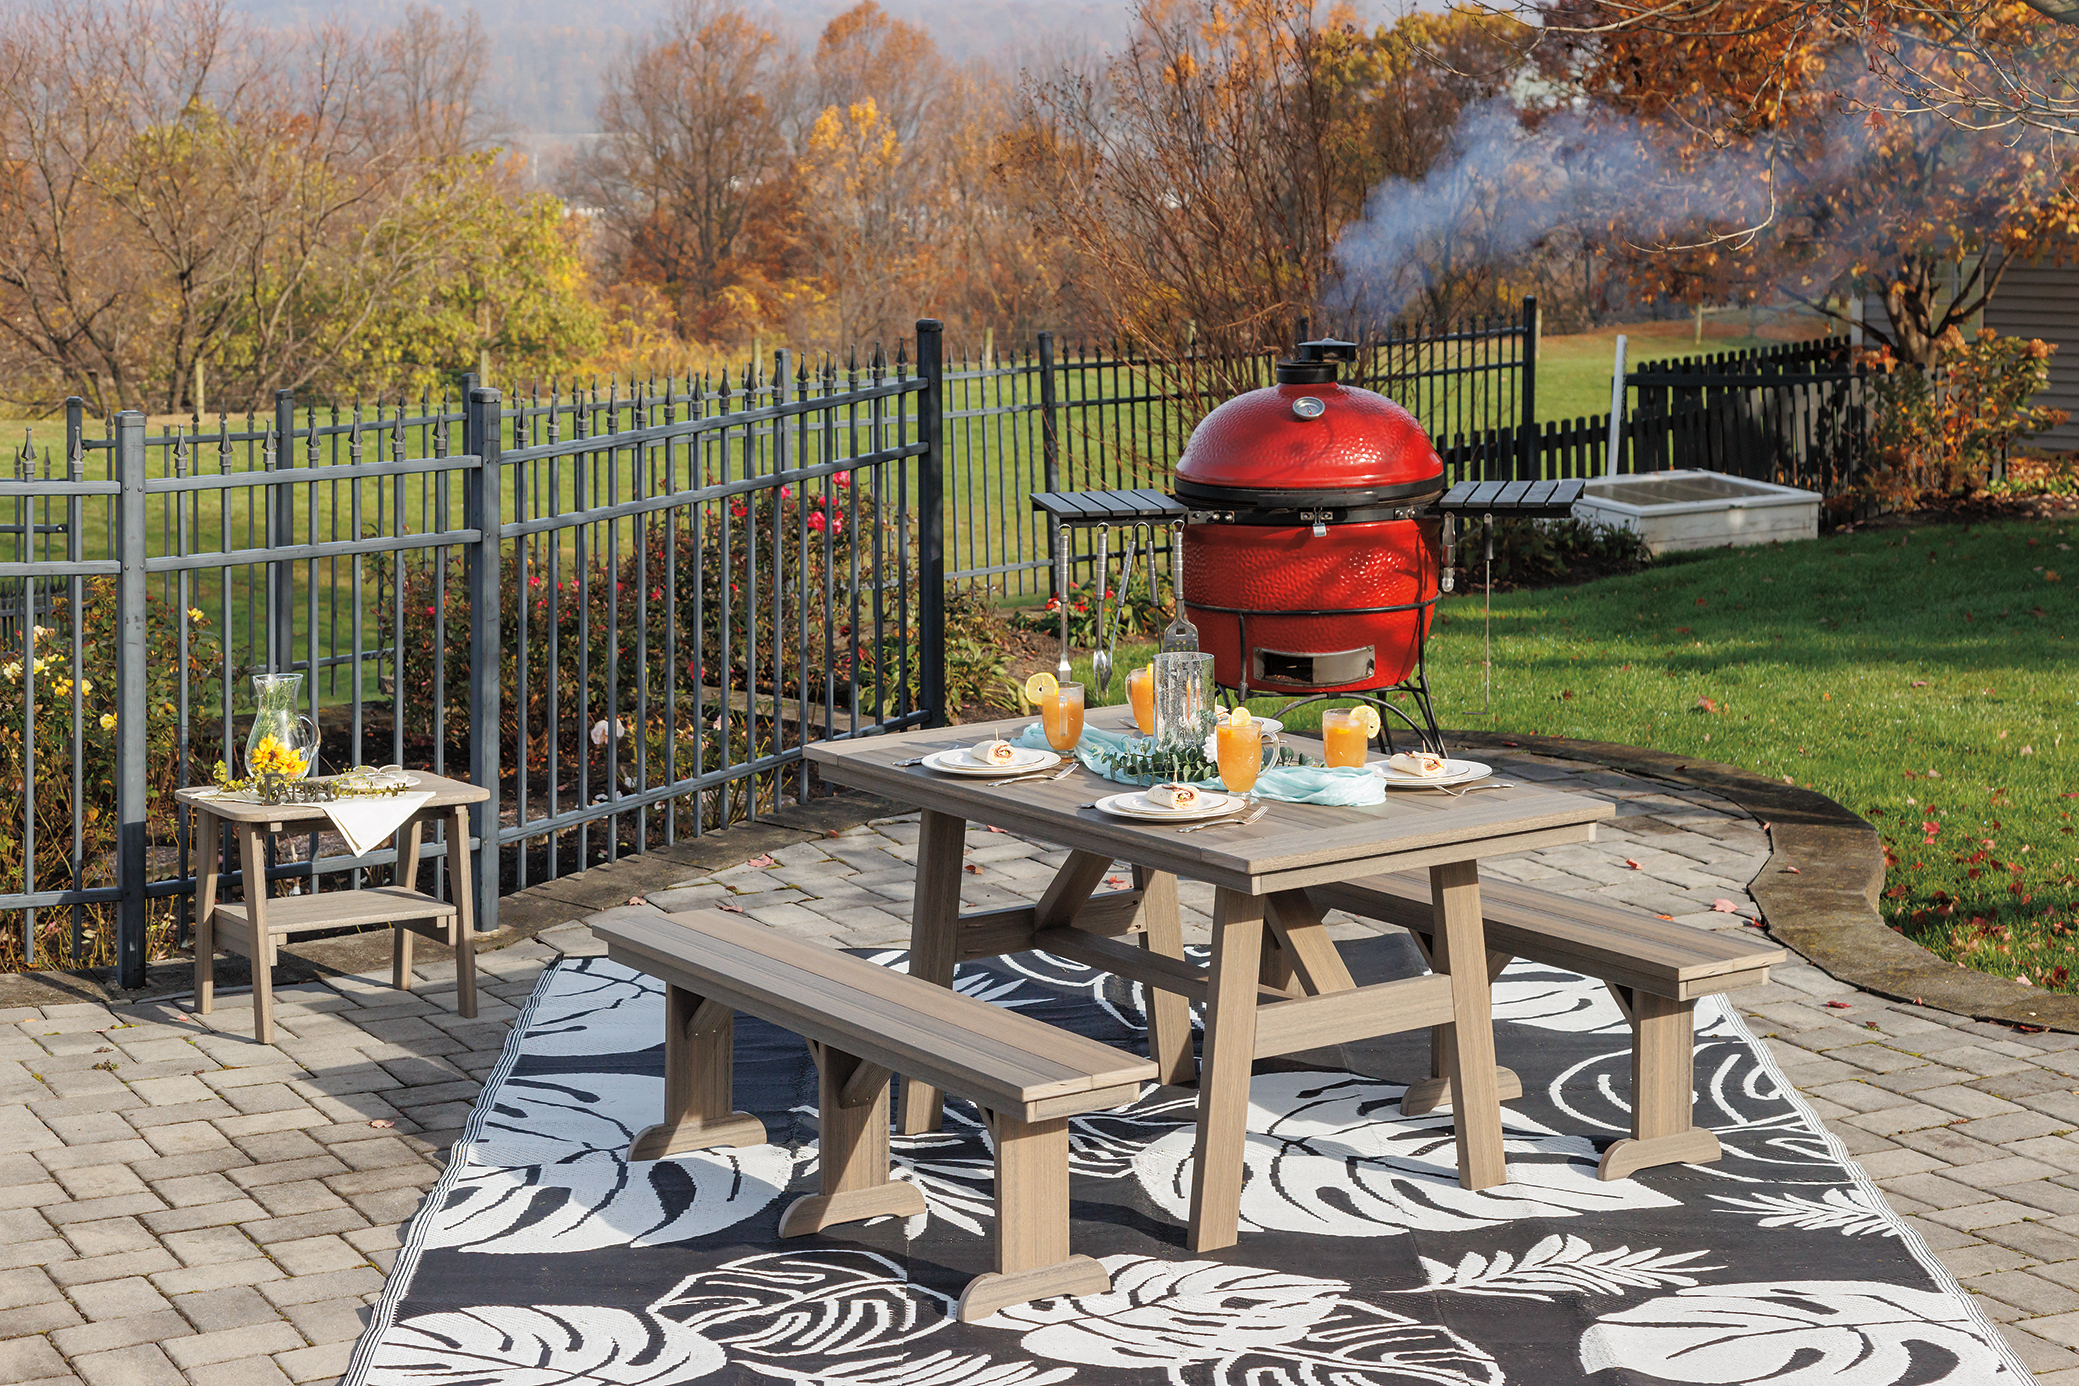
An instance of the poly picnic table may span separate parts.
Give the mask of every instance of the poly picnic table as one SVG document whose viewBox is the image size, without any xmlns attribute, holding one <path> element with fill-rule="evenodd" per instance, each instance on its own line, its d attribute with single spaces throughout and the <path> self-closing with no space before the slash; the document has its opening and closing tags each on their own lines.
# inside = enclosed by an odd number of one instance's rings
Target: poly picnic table
<svg viewBox="0 0 2079 1386">
<path fill-rule="evenodd" d="M 1505 1181 L 1478 859 L 1588 840 L 1615 808 L 1599 799 L 1532 786 L 1467 794 L 1395 793 L 1383 805 L 1342 807 L 1274 802 L 1261 821 L 1183 834 L 1174 825 L 1115 818 L 1087 805 L 1120 787 L 1084 769 L 1062 779 L 999 784 L 896 763 L 1024 730 L 1032 718 L 811 744 L 805 752 L 825 778 L 923 809 L 909 966 L 912 975 L 950 987 L 956 962 L 1035 949 L 1115 973 L 1150 988 L 1150 1049 L 1164 1082 L 1189 1082 L 1192 1065 L 1188 1001 L 1203 1000 L 1205 1031 L 1188 1241 L 1200 1253 L 1233 1245 L 1238 1236 L 1249 1081 L 1253 1059 L 1438 1025 L 1449 1064 L 1460 1184 L 1474 1190 Z M 1435 975 L 1356 986 L 1306 891 L 1312 886 L 1411 868 L 1428 868 L 1436 910 Z M 973 819 L 1071 849 L 1069 858 L 1035 904 L 961 914 L 959 898 L 966 822 Z M 1184 958 L 1176 885 L 1180 876 L 1215 886 L 1211 966 L 1201 969 Z M 901 1118 L 906 1133 L 934 1129 L 941 1117 L 937 1090 L 905 1082 Z M 1134 889 L 1098 893 L 1115 858 L 1134 866 Z M 1130 728 L 1124 707 L 1091 710 L 1090 725 Z"/>
</svg>

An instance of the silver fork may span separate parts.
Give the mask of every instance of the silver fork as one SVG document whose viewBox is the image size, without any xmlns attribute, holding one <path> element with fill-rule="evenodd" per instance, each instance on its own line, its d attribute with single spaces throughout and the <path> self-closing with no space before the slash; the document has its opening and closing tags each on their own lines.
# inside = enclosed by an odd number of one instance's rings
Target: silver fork
<svg viewBox="0 0 2079 1386">
<path fill-rule="evenodd" d="M 1472 784 L 1462 788 L 1455 788 L 1439 785 L 1431 787 L 1454 797 L 1461 797 L 1465 794 L 1480 789 L 1496 789 L 1517 787 L 1513 782 L 1485 781 Z"/>
<path fill-rule="evenodd" d="M 988 782 L 987 787 L 999 787 L 1016 783 L 1033 782 L 1050 782 L 1065 777 L 1079 767 L 1079 761 L 1072 760 L 1057 770 L 1043 773 L 1030 773 Z"/>
<path fill-rule="evenodd" d="M 1244 815 L 1224 817 L 1182 827 L 1176 830 L 1180 834 L 1185 834 L 1211 827 L 1232 825 L 1237 826 L 1245 826 L 1255 823 L 1269 811 L 1270 804 L 1266 802 L 1258 805 Z"/>
</svg>

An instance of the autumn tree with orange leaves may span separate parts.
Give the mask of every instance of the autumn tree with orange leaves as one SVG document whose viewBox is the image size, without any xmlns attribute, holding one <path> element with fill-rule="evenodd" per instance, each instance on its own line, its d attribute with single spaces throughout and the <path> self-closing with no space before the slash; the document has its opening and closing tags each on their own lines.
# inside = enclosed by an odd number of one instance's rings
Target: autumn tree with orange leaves
<svg viewBox="0 0 2079 1386">
<path fill-rule="evenodd" d="M 1562 0 L 1546 9 L 1553 29 L 1540 53 L 1546 76 L 1587 111 L 1586 123 L 1657 170 L 1657 179 L 1599 207 L 1590 233 L 1621 258 L 1638 289 L 1687 302 L 1755 301 L 1781 293 L 1843 318 L 1849 315 L 1844 295 L 1869 290 L 1884 303 L 1885 319 L 1865 326 L 1900 362 L 1927 368 L 1997 290 L 2010 262 L 2035 255 L 2062 256 L 2079 226 L 2079 205 L 2061 136 L 2022 125 L 1989 132 L 1899 101 L 1846 31 L 1815 24 L 1799 0 L 1723 0 L 1707 27 L 1607 26 L 1620 10 L 1605 0 Z M 1976 11 L 1977 44 L 2015 52 L 2032 47 L 2046 69 L 2079 56 L 2074 33 L 2011 1 Z M 1930 45 L 1915 50 L 1922 74 L 1964 88 L 1976 79 L 1963 48 Z M 1895 30 L 1906 30 L 1915 12 L 1893 9 Z"/>
</svg>

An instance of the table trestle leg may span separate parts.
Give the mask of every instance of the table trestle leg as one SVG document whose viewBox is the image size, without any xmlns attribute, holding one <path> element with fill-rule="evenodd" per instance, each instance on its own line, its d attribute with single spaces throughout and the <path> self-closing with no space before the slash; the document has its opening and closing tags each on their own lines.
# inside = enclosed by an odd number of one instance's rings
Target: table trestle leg
<svg viewBox="0 0 2079 1386">
<path fill-rule="evenodd" d="M 1045 1297 L 1102 1294 L 1112 1288 L 1104 1266 L 1091 1257 L 1069 1253 L 1068 1121 L 1065 1117 L 1029 1122 L 1001 1113 L 988 1113 L 995 1146 L 997 1222 L 995 1271 L 977 1277 L 967 1285 L 959 1303 L 958 1317 L 963 1323 L 981 1320 L 1009 1305 Z"/>
<path fill-rule="evenodd" d="M 1286 960 L 1286 967 L 1295 975 L 1307 996 L 1352 989 L 1355 985 L 1318 911 L 1302 889 L 1274 892 L 1266 901 L 1265 922 Z"/>
<path fill-rule="evenodd" d="M 915 1184 L 890 1177 L 890 1070 L 816 1041 L 807 1042 L 819 1070 L 819 1130 L 818 1147 L 821 1193 L 797 1198 L 783 1213 L 778 1231 L 781 1237 L 806 1236 L 829 1226 L 887 1215 L 910 1217 L 927 1211 L 923 1195 Z"/>
<path fill-rule="evenodd" d="M 1681 1000 L 1606 983 L 1632 1026 L 1632 1137 L 1615 1142 L 1605 1150 L 1597 1170 L 1600 1180 L 1622 1179 L 1641 1169 L 1670 1163 L 1710 1163 L 1722 1158 L 1722 1147 L 1713 1132 L 1693 1126 L 1694 1000 Z"/>
<path fill-rule="evenodd" d="M 909 974 L 941 986 L 952 987 L 959 946 L 959 901 L 965 837 L 965 819 L 926 808 L 921 815 L 916 891 L 914 896 Z M 943 1093 L 937 1088 L 905 1076 L 902 1086 L 900 1130 L 907 1135 L 939 1130 L 943 1119 Z"/>
<path fill-rule="evenodd" d="M 1240 1192 L 1243 1180 L 1249 1084 L 1256 1049 L 1257 989 L 1262 961 L 1263 899 L 1223 888 L 1217 890 L 1193 1172 L 1188 1245 L 1193 1252 L 1217 1251 L 1237 1242 Z"/>
<path fill-rule="evenodd" d="M 1496 1081 L 1490 985 L 1480 961 L 1484 936 L 1477 863 L 1468 861 L 1430 867 L 1436 920 L 1433 946 L 1450 976 L 1455 1020 L 1446 1029 L 1445 1044 L 1461 1188 L 1475 1191 L 1507 1181 Z M 1453 957 L 1463 957 L 1477 965 L 1453 968 Z"/>
<path fill-rule="evenodd" d="M 1400 1110 L 1404 1117 L 1421 1116 L 1449 1104 L 1445 1049 L 1447 1043 L 1444 1026 L 1431 1028 L 1431 1077 L 1410 1084 L 1403 1096 Z M 1497 1099 L 1504 1102 L 1520 1099 L 1523 1091 L 1520 1077 L 1512 1069 L 1496 1064 Z M 1514 958 L 1508 953 L 1489 950 L 1487 954 L 1487 973 L 1490 986 Z M 1421 935 L 1409 935 L 1433 971 L 1447 971 L 1438 967 L 1434 951 Z"/>
<path fill-rule="evenodd" d="M 1188 1085 L 1197 1079 L 1189 998 L 1180 994 L 1143 984 L 1148 1016 L 1150 1054 L 1157 1064 L 1159 1082 L 1170 1085 Z M 1174 874 L 1135 867 L 1135 883 L 1142 896 L 1138 909 L 1142 948 L 1148 953 L 1181 962 L 1184 958 L 1177 879 Z"/>
<path fill-rule="evenodd" d="M 716 1147 L 766 1144 L 766 1132 L 758 1117 L 732 1109 L 733 1011 L 719 1002 L 705 999 L 682 987 L 667 986 L 665 1053 L 665 1120 L 638 1133 L 629 1147 L 628 1160 L 654 1160 L 689 1151 Z"/>
</svg>

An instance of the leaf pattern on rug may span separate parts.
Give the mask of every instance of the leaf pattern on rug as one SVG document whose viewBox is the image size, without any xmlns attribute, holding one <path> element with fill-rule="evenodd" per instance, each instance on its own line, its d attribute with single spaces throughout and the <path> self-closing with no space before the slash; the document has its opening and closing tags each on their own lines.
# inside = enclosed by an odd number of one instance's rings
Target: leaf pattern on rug
<svg viewBox="0 0 2079 1386">
<path fill-rule="evenodd" d="M 1759 1193 L 1747 1196 L 1711 1195 L 1714 1202 L 1725 1205 L 1724 1211 L 1758 1215 L 1756 1224 L 1766 1227 L 1793 1227 L 1808 1230 L 1834 1229 L 1848 1236 L 1899 1236 L 1897 1228 L 1892 1224 L 1889 1210 L 1876 1203 L 1858 1187 L 1827 1188 L 1817 1199 L 1800 1194 Z"/>
<path fill-rule="evenodd" d="M 1581 1237 L 1557 1234 L 1544 1238 L 1519 1256 L 1503 1250 L 1486 1257 L 1469 1251 L 1455 1266 L 1427 1257 L 1417 1258 L 1427 1277 L 1426 1285 L 1403 1293 L 1447 1292 L 1531 1298 L 1549 1302 L 1560 1293 L 1615 1295 L 1633 1288 L 1695 1285 L 1699 1274 L 1724 1267 L 1688 1264 L 1709 1253 L 1703 1250 L 1666 1254 L 1658 1247 L 1632 1252 L 1628 1246 L 1598 1253 Z"/>
<path fill-rule="evenodd" d="M 1053 1360 L 1116 1370 L 1164 1370 L 1177 1386 L 1239 1381 L 1259 1386 L 1357 1386 L 1422 1382 L 1448 1386 L 1501 1382 L 1493 1360 L 1450 1330 L 1347 1299 L 1348 1282 L 1204 1260 L 1172 1262 L 1124 1254 L 1103 1259 L 1114 1286 L 1103 1294 L 1045 1300 L 1007 1308 L 980 1322 L 982 1326 L 1019 1332 L 1021 1350 Z"/>
<path fill-rule="evenodd" d="M 466 1170 L 428 1224 L 426 1245 L 508 1255 L 684 1241 L 731 1225 L 760 1212 L 779 1197 L 794 1177 L 794 1155 L 772 1144 L 693 1152 L 660 1161 L 629 1162 L 623 1157 L 642 1120 L 662 1113 L 663 1080 L 627 1072 L 510 1076 L 487 1109 Z"/>
<path fill-rule="evenodd" d="M 1256 1074 L 1252 1081 L 1241 1207 L 1241 1228 L 1345 1237 L 1395 1236 L 1414 1231 L 1464 1231 L 1532 1217 L 1572 1217 L 1592 1212 L 1675 1207 L 1677 1201 L 1637 1180 L 1599 1181 L 1595 1148 L 1580 1137 L 1560 1135 L 1503 1107 L 1503 1135 L 1510 1182 L 1474 1192 L 1459 1187 L 1452 1118 L 1448 1112 L 1407 1119 L 1398 1114 L 1404 1086 L 1343 1074 L 1301 1071 Z M 1180 1125 L 1143 1147 L 1133 1159 L 1134 1170 L 1149 1198 L 1182 1223 L 1188 1216 L 1196 1129 Z"/>
<path fill-rule="evenodd" d="M 493 1305 L 419 1315 L 394 1325 L 380 1345 L 366 1378 L 367 1386 L 595 1386 L 668 1386 L 708 1375 L 725 1364 L 723 1349 L 698 1333 L 652 1314 L 590 1305 L 530 1307 Z"/>
<path fill-rule="evenodd" d="M 1979 1386 L 2016 1379 L 1980 1336 L 1955 1296 L 1867 1281 L 1802 1280 L 1711 1285 L 1684 1290 L 1602 1317 L 1581 1339 L 1580 1362 L 1588 1373 L 1616 1368 L 1632 1379 L 1711 1386 L 1766 1382 L 1774 1386 L 1923 1386 L 1933 1383 Z"/>
</svg>

